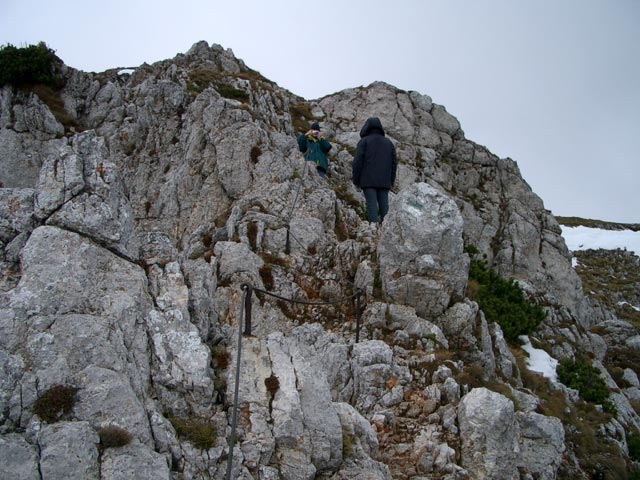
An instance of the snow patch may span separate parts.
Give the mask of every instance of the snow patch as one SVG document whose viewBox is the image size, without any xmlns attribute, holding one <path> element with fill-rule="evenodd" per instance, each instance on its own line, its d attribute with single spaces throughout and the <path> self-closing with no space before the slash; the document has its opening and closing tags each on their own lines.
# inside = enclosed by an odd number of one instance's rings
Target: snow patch
<svg viewBox="0 0 640 480">
<path fill-rule="evenodd" d="M 640 312 L 640 307 L 635 306 L 625 301 L 620 301 L 622 302 L 618 302 L 618 306 L 623 306 L 628 305 L 634 310 Z"/>
<path fill-rule="evenodd" d="M 528 336 L 522 336 L 518 337 L 524 343 L 521 347 L 524 351 L 528 353 L 527 364 L 529 370 L 540 373 L 545 377 L 550 379 L 554 382 L 557 382 L 556 368 L 558 364 L 558 361 L 549 355 L 546 351 L 539 349 L 533 347 Z"/>
<path fill-rule="evenodd" d="M 563 236 L 570 251 L 593 249 L 603 249 L 607 250 L 622 249 L 626 249 L 640 256 L 640 232 L 635 232 L 631 230 L 608 230 L 581 226 L 573 227 L 561 226 Z"/>
</svg>

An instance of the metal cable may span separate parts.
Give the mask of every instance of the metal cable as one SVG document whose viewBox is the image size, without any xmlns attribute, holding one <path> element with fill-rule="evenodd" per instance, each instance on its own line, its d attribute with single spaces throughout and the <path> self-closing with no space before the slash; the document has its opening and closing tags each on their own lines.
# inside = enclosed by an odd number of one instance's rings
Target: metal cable
<svg viewBox="0 0 640 480">
<path fill-rule="evenodd" d="M 285 301 L 299 304 L 316 306 L 325 305 L 330 305 L 342 303 L 349 301 L 355 298 L 361 294 L 361 290 L 356 288 L 356 292 L 350 296 L 338 300 L 323 302 L 315 302 L 305 301 L 287 298 L 255 287 L 252 287 L 254 291 L 262 293 L 279 299 Z"/>
</svg>

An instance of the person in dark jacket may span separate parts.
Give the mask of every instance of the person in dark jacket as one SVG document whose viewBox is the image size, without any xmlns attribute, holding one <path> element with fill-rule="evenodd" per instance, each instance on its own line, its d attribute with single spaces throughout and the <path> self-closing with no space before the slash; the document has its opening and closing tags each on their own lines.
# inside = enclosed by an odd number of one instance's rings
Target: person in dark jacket
<svg viewBox="0 0 640 480">
<path fill-rule="evenodd" d="M 382 222 L 388 211 L 388 194 L 396 179 L 397 159 L 394 145 L 386 136 L 379 117 L 370 117 L 366 121 L 360 132 L 361 139 L 358 144 L 352 165 L 352 182 L 358 187 L 362 188 L 366 202 L 368 218 L 370 222 Z"/>
<path fill-rule="evenodd" d="M 332 146 L 320 133 L 320 127 L 317 122 L 313 122 L 310 129 L 304 134 L 298 135 L 297 140 L 299 149 L 304 155 L 306 161 L 311 161 L 315 163 L 317 171 L 321 177 L 325 177 L 329 167 L 327 155 Z"/>
</svg>

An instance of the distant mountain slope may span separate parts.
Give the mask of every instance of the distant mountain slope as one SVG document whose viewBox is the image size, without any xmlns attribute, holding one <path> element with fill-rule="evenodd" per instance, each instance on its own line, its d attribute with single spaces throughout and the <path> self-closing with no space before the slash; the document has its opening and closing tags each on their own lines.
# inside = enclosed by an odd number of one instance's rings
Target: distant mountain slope
<svg viewBox="0 0 640 480">
<path fill-rule="evenodd" d="M 594 228 L 599 228 L 607 230 L 625 230 L 640 231 L 640 224 L 630 224 L 613 222 L 591 219 L 587 219 L 579 217 L 567 217 L 555 216 L 556 219 L 560 225 L 568 226 L 569 227 L 582 226 Z"/>
<path fill-rule="evenodd" d="M 640 262 L 638 242 L 640 235 L 637 224 L 623 224 L 594 220 L 583 219 L 576 217 L 557 217 L 559 223 L 567 228 L 563 228 L 563 236 L 574 257 L 574 266 L 582 282 L 585 294 L 594 301 L 615 313 L 618 318 L 628 321 L 640 329 Z"/>
</svg>

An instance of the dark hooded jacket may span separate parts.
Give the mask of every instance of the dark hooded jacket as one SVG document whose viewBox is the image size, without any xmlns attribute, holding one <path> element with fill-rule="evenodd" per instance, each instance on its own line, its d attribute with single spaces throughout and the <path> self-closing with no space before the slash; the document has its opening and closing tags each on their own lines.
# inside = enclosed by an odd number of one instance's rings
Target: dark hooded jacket
<svg viewBox="0 0 640 480">
<path fill-rule="evenodd" d="M 365 123 L 360 132 L 361 139 L 358 144 L 352 166 L 352 180 L 355 185 L 362 188 L 383 188 L 390 189 L 395 182 L 397 167 L 397 161 L 395 148 L 392 142 L 386 137 L 381 123 L 378 117 L 370 117 Z"/>
</svg>

